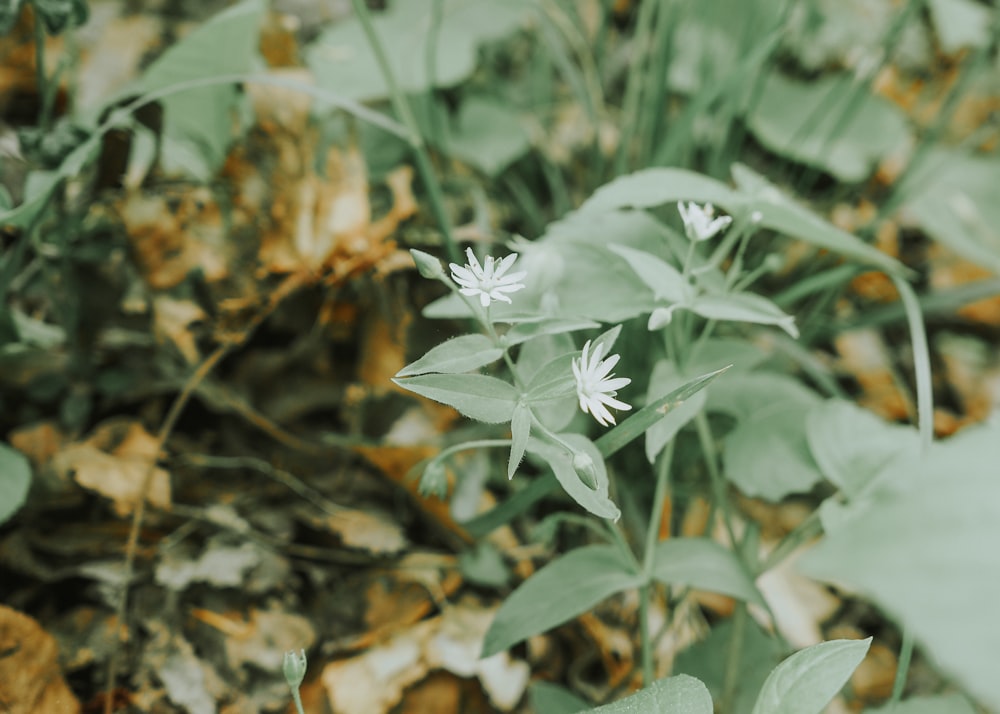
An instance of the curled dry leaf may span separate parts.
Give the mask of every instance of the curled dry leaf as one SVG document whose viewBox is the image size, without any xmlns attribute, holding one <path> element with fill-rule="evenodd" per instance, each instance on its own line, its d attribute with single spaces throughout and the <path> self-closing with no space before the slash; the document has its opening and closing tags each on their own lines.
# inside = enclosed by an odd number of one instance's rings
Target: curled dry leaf
<svg viewBox="0 0 1000 714">
<path fill-rule="evenodd" d="M 0 704 L 6 714 L 77 714 L 80 710 L 80 704 L 67 685 L 58 667 L 58 653 L 55 640 L 32 618 L 0 604 Z"/>
</svg>

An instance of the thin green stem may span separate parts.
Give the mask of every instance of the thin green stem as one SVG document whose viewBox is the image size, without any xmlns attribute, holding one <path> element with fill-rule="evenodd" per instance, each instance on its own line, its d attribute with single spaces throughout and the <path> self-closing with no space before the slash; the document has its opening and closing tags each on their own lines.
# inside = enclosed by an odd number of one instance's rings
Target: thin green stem
<svg viewBox="0 0 1000 714">
<path fill-rule="evenodd" d="M 39 94 L 42 98 L 42 104 L 39 115 L 38 126 L 44 133 L 49 127 L 51 118 L 54 93 L 50 91 L 45 66 L 45 41 L 46 37 L 41 14 L 36 7 L 34 14 L 34 28 L 36 75 L 36 81 Z"/>
<path fill-rule="evenodd" d="M 669 475 L 674 453 L 675 440 L 672 439 L 666 446 L 659 460 L 653 499 L 643 555 L 643 572 L 649 575 L 652 570 L 656 544 L 662 520 L 663 505 L 667 492 L 669 480 Z"/>
<path fill-rule="evenodd" d="M 293 700 L 296 706 L 297 714 L 305 714 L 299 690 L 298 688 L 292 689 L 292 694 Z"/>
<path fill-rule="evenodd" d="M 459 254 L 450 219 L 446 211 L 443 191 L 435 173 L 423 138 L 409 103 L 397 81 L 383 44 L 378 36 L 369 10 L 363 0 L 352 0 L 352 5 L 381 71 L 390 95 L 390 100 L 397 115 L 407 129 L 407 139 L 414 153 L 418 171 L 426 187 L 432 210 L 443 232 L 446 252 L 451 260 L 459 262 Z"/>
<path fill-rule="evenodd" d="M 783 538 L 767 557 L 757 570 L 759 575 L 779 565 L 782 562 L 803 544 L 821 534 L 823 529 L 818 510 L 815 510 L 795 528 Z"/>
<path fill-rule="evenodd" d="M 733 706 L 741 671 L 741 664 L 748 616 L 746 603 L 742 601 L 737 601 L 732 619 L 732 628 L 726 662 L 722 694 L 720 700 L 720 712 L 730 712 L 734 710 Z"/>
<path fill-rule="evenodd" d="M 649 631 L 649 614 L 650 602 L 653 592 L 652 584 L 647 584 L 639 589 L 639 619 L 643 684 L 644 688 L 650 686 L 655 678 L 655 668 L 653 650 L 653 637 Z"/>
<path fill-rule="evenodd" d="M 705 411 L 700 411 L 694 419 L 703 456 L 708 469 L 716 508 L 721 511 L 725 528 L 733 549 L 739 554 L 738 545 L 733 528 L 730 508 L 726 492 L 726 485 L 715 455 L 715 446 L 709 422 Z"/>
<path fill-rule="evenodd" d="M 639 120 L 640 103 L 646 60 L 650 53 L 654 32 L 654 14 L 657 8 L 657 2 L 640 2 L 638 17 L 636 23 L 637 27 L 629 78 L 626 88 L 623 109 L 623 126 L 614 168 L 616 176 L 626 172 L 631 157 L 632 143 Z"/>
<path fill-rule="evenodd" d="M 457 453 L 473 449 L 497 447 L 508 447 L 512 444 L 512 439 L 480 439 L 453 445 L 444 449 L 433 458 L 436 460 L 441 461 Z"/>
<path fill-rule="evenodd" d="M 889 702 L 889 710 L 891 711 L 901 700 L 904 691 L 909 668 L 911 663 L 915 643 L 912 631 L 908 628 L 902 629 L 902 639 L 896 674 L 894 681 L 892 693 Z"/>
</svg>

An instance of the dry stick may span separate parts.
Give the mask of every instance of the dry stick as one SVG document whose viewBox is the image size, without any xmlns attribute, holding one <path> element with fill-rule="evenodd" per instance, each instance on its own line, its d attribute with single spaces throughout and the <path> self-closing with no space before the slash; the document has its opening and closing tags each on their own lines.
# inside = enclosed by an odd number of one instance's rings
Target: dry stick
<svg viewBox="0 0 1000 714">
<path fill-rule="evenodd" d="M 138 500 L 133 516 L 126 548 L 122 588 L 116 608 L 116 620 L 118 624 L 118 637 L 109 659 L 105 689 L 104 714 L 113 714 L 113 695 L 116 684 L 118 660 L 128 602 L 129 585 L 134 569 L 139 537 L 145 513 L 147 498 L 158 458 L 180 415 L 199 385 L 203 382 L 219 362 L 235 348 L 244 342 L 263 321 L 288 296 L 311 281 L 310 274 L 303 272 L 290 275 L 269 297 L 269 301 L 242 332 L 238 339 L 229 339 L 204 360 L 188 380 L 172 404 L 157 434 L 154 454 L 143 477 Z"/>
<path fill-rule="evenodd" d="M 228 343 L 217 348 L 199 367 L 189 379 L 181 392 L 174 401 L 158 432 L 156 439 L 156 448 L 143 477 L 139 495 L 139 500 L 134 511 L 126 549 L 124 571 L 120 594 L 116 609 L 116 617 L 118 624 L 118 639 L 109 659 L 104 707 L 104 714 L 113 714 L 113 694 L 116 681 L 118 656 L 122 639 L 126 609 L 128 604 L 129 582 L 133 572 L 141 527 L 144 516 L 147 496 L 156 468 L 158 457 L 184 408 L 198 385 L 233 347 L 236 343 Z"/>
</svg>

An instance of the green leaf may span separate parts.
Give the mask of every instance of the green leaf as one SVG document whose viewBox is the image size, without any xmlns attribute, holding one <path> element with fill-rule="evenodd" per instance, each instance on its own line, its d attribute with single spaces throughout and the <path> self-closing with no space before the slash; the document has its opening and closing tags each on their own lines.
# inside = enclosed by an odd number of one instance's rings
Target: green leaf
<svg viewBox="0 0 1000 714">
<path fill-rule="evenodd" d="M 759 691 L 770 672 L 782 659 L 784 650 L 778 639 L 767 635 L 751 617 L 743 621 L 742 645 L 732 709 L 728 714 L 750 714 Z M 719 699 L 724 695 L 728 661 L 733 635 L 734 620 L 730 618 L 712 626 L 707 638 L 678 653 L 672 671 L 685 673 L 696 677 L 705 683 L 714 698 Z"/>
<path fill-rule="evenodd" d="M 89 16 L 89 10 L 85 0 L 31 0 L 50 35 L 57 35 L 70 26 L 79 26 L 84 24 Z"/>
<path fill-rule="evenodd" d="M 735 321 L 779 326 L 793 338 L 797 338 L 799 333 L 792 316 L 786 314 L 771 301 L 753 293 L 731 293 L 712 295 L 699 295 L 687 309 L 707 319 Z"/>
<path fill-rule="evenodd" d="M 857 514 L 846 527 L 833 531 L 799 561 L 799 569 L 811 577 L 847 585 L 866 596 L 911 630 L 924 651 L 948 674 L 991 709 L 1000 709 L 1000 683 L 994 662 L 1000 643 L 997 629 L 983 624 L 993 621 L 1000 592 L 997 545 L 1000 541 L 1000 481 L 997 477 L 997 465 L 1000 461 L 1000 425 L 994 420 L 984 425 L 968 428 L 951 439 L 933 444 L 925 453 L 897 459 L 880 476 L 870 507 Z"/>
<path fill-rule="evenodd" d="M 400 379 L 393 378 L 393 382 L 406 389 L 433 400 L 453 407 L 469 418 L 488 423 L 503 423 L 511 420 L 518 396 L 517 391 L 509 384 L 497 378 L 474 374 L 430 374 Z"/>
<path fill-rule="evenodd" d="M 650 168 L 619 177 L 599 188 L 579 209 L 581 213 L 607 212 L 624 208 L 644 209 L 682 201 L 694 201 L 700 203 L 711 203 L 729 207 L 739 203 L 738 194 L 719 181 L 689 170 L 673 168 Z"/>
<path fill-rule="evenodd" d="M 507 585 L 510 579 L 510 572 L 496 547 L 487 541 L 481 541 L 471 549 L 463 551 L 458 557 L 458 564 L 462 574 L 466 581 L 476 584 L 497 588 Z"/>
<path fill-rule="evenodd" d="M 987 7 L 971 0 L 928 0 L 927 6 L 936 31 L 937 38 L 942 52 L 946 54 L 953 54 L 967 47 L 987 47 L 991 37 L 990 25 L 991 21 L 991 13 Z"/>
<path fill-rule="evenodd" d="M 491 178 L 499 175 L 512 163 L 526 153 L 530 148 L 529 138 L 521 124 L 521 117 L 509 105 L 492 98 L 472 96 L 464 98 L 459 109 L 456 124 L 447 137 L 446 147 L 449 153 L 481 171 Z"/>
<path fill-rule="evenodd" d="M 511 422 L 512 442 L 507 471 L 508 479 L 512 478 L 523 458 L 530 434 L 532 415 L 530 407 L 522 403 L 518 403 L 514 410 Z"/>
<path fill-rule="evenodd" d="M 406 377 L 428 373 L 438 373 L 451 374 L 468 372 L 496 361 L 502 356 L 503 350 L 495 346 L 492 340 L 483 335 L 473 334 L 459 336 L 446 341 L 428 351 L 424 356 L 407 366 L 395 376 Z"/>
<path fill-rule="evenodd" d="M 691 420 L 703 409 L 706 402 L 707 392 L 699 391 L 689 399 L 682 402 L 675 408 L 668 409 L 663 417 L 648 428 L 645 435 L 645 451 L 648 461 L 652 464 L 660 452 L 676 435 Z M 672 363 L 666 360 L 659 360 L 654 366 L 650 379 L 646 403 L 652 403 L 676 389 L 682 387 L 685 381 Z"/>
<path fill-rule="evenodd" d="M 708 410 L 723 412 L 741 420 L 748 419 L 758 412 L 769 408 L 778 403 L 793 405 L 805 410 L 818 406 L 822 401 L 817 394 L 792 377 L 779 373 L 765 372 L 743 373 L 734 372 L 708 394 Z"/>
<path fill-rule="evenodd" d="M 441 21 L 439 27 L 432 28 L 435 0 L 395 0 L 387 10 L 373 16 L 375 31 L 385 51 L 400 88 L 405 92 L 417 94 L 426 92 L 432 81 L 435 87 L 452 87 L 469 77 L 476 66 L 478 46 L 484 42 L 501 38 L 515 30 L 529 16 L 530 4 L 522 0 L 441 0 Z M 351 19 L 338 23 L 321 34 L 306 50 L 306 61 L 321 87 L 351 99 L 366 101 L 384 98 L 388 95 L 387 84 L 359 20 Z M 434 59 L 432 74 L 428 77 L 429 42 Z"/>
<path fill-rule="evenodd" d="M 664 300 L 675 303 L 687 303 L 693 295 L 693 289 L 686 279 L 678 270 L 655 255 L 642 251 L 615 244 L 609 244 L 608 250 L 622 257 L 629 265 L 644 284 L 652 290 L 657 300 Z"/>
<path fill-rule="evenodd" d="M 620 510 L 608 496 L 609 484 L 604 458 L 593 443 L 579 434 L 560 434 L 560 438 L 575 450 L 571 453 L 561 446 L 533 438 L 529 439 L 527 451 L 543 458 L 549 465 L 564 491 L 583 508 L 597 516 L 617 521 L 621 514 Z"/>
<path fill-rule="evenodd" d="M 5 35 L 13 28 L 19 18 L 23 0 L 3 0 L 0 4 L 0 34 Z"/>
<path fill-rule="evenodd" d="M 502 651 L 527 638 L 554 628 L 589 610 L 609 596 L 621 591 L 641 586 L 646 581 L 624 557 L 619 548 L 609 545 L 590 545 L 574 550 L 543 567 L 518 587 L 504 602 L 485 636 L 481 657 L 485 658 Z"/>
<path fill-rule="evenodd" d="M 589 710 L 590 714 L 713 714 L 713 705 L 711 696 L 703 683 L 692 677 L 684 674 L 657 680 L 649 686 L 626 698 Z"/>
<path fill-rule="evenodd" d="M 821 643 L 794 653 L 774 669 L 765 682 L 753 710 L 753 714 L 819 714 L 840 690 L 866 655 L 871 642 L 870 638 L 864 640 L 835 640 Z"/>
<path fill-rule="evenodd" d="M 30 464 L 25 456 L 18 451 L 5 444 L 0 444 L 0 525 L 9 520 L 25 503 L 28 493 L 32 476 Z"/>
<path fill-rule="evenodd" d="M 960 255 L 996 273 L 1000 273 L 1000 206 L 991 187 L 1000 185 L 1000 160 L 995 156 L 978 157 L 956 150 L 930 149 L 921 163 L 897 189 L 903 198 L 901 211 L 904 217 L 919 225 L 936 240 Z"/>
<path fill-rule="evenodd" d="M 726 436 L 724 447 L 724 459 L 727 477 L 746 495 L 776 502 L 791 494 L 807 492 L 822 479 L 822 475 L 812 456 L 806 437 L 806 422 L 810 410 L 779 402 L 755 413 Z"/>
<path fill-rule="evenodd" d="M 616 452 L 648 430 L 653 424 L 699 392 L 727 369 L 724 368 L 695 378 L 633 414 L 601 437 L 595 444 L 603 456 L 607 457 Z"/>
<path fill-rule="evenodd" d="M 501 337 L 501 341 L 508 346 L 514 346 L 543 335 L 551 335 L 597 328 L 601 325 L 591 320 L 575 318 L 547 318 L 535 321 L 520 323 L 514 326 Z"/>
<path fill-rule="evenodd" d="M 761 213 L 760 227 L 776 231 L 853 259 L 861 263 L 873 266 L 897 275 L 902 275 L 910 272 L 896 260 L 863 241 L 823 220 L 807 209 L 795 203 L 774 185 L 745 165 L 735 164 L 732 168 L 733 177 L 742 192 L 745 210 Z M 722 205 L 733 213 L 739 206 Z"/>
<path fill-rule="evenodd" d="M 261 0 L 244 0 L 215 16 L 171 47 L 149 67 L 138 84 L 129 91 L 147 94 L 195 80 L 247 72 L 251 70 L 257 54 L 259 31 L 265 11 L 265 3 Z M 193 145 L 212 171 L 221 166 L 233 133 L 233 110 L 240 95 L 234 85 L 221 85 L 190 89 L 163 97 L 165 134 L 169 138 Z"/>
<path fill-rule="evenodd" d="M 919 436 L 914 428 L 889 424 L 868 410 L 843 400 L 831 400 L 809 411 L 806 427 L 807 440 L 813 457 L 824 476 L 850 498 L 860 495 L 877 474 L 900 454 L 908 450 L 915 451 L 919 448 Z"/>
<path fill-rule="evenodd" d="M 562 687 L 542 680 L 535 680 L 529 686 L 529 699 L 535 712 L 547 714 L 577 714 L 590 708 L 588 703 Z"/>
<path fill-rule="evenodd" d="M 747 120 L 750 128 L 762 144 L 776 153 L 823 170 L 847 183 L 863 181 L 871 174 L 879 160 L 906 147 L 911 133 L 903 113 L 887 101 L 873 95 L 851 75 L 825 75 L 805 81 L 791 79 L 776 71 L 771 71 L 765 77 Z"/>
<path fill-rule="evenodd" d="M 653 570 L 651 574 L 653 578 L 667 585 L 678 585 L 725 594 L 764 607 L 764 602 L 752 579 L 748 574 L 735 554 L 709 538 L 673 538 L 656 543 Z"/>
<path fill-rule="evenodd" d="M 895 705 L 890 704 L 876 709 L 869 708 L 864 710 L 864 714 L 977 714 L 972 705 L 960 695 L 952 694 L 948 695 L 920 697 L 911 698 Z"/>
</svg>

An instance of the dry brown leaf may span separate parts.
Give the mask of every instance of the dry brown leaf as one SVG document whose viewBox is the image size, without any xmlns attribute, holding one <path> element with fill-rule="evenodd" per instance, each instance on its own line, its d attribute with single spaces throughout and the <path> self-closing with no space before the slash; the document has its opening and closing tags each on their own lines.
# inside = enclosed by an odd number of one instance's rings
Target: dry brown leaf
<svg viewBox="0 0 1000 714">
<path fill-rule="evenodd" d="M 312 104 L 311 95 L 298 89 L 261 82 L 251 82 L 246 85 L 247 91 L 253 105 L 256 121 L 267 133 L 272 134 L 280 129 L 287 132 L 292 136 L 301 137 L 306 135 L 310 120 L 310 111 Z M 265 76 L 278 80 L 311 86 L 314 82 L 312 73 L 304 68 L 289 68 L 271 69 Z"/>
<path fill-rule="evenodd" d="M 894 371 L 882 336 L 874 329 L 844 331 L 835 337 L 834 344 L 840 356 L 840 369 L 856 379 L 863 391 L 863 396 L 858 400 L 860 404 L 886 419 L 892 421 L 907 419 L 912 412 L 912 403 L 907 393 L 902 389 Z"/>
<path fill-rule="evenodd" d="M 0 604 L 0 704 L 6 714 L 75 714 L 80 711 L 80 704 L 64 680 L 58 665 L 58 653 L 55 640 L 33 618 Z"/>
<path fill-rule="evenodd" d="M 417 624 L 400 632 L 384 643 L 352 658 L 331 663 L 323 669 L 322 680 L 327 691 L 329 704 L 334 714 L 380 714 L 397 705 L 408 687 L 424 678 L 430 671 L 441 668 L 463 677 L 478 677 L 494 706 L 504 711 L 512 709 L 522 697 L 531 673 L 526 663 L 514 660 L 505 652 L 483 660 L 478 659 L 484 637 L 496 611 L 469 604 L 460 604 L 447 609 L 443 615 Z"/>
<path fill-rule="evenodd" d="M 794 562 L 805 550 L 801 549 L 776 567 L 769 570 L 757 579 L 757 585 L 774 616 L 777 629 L 790 644 L 798 650 L 824 641 L 820 624 L 828 619 L 840 605 L 840 600 L 820 584 L 799 574 L 794 568 Z M 757 606 L 751 606 L 750 611 L 763 628 L 769 627 L 770 616 Z"/>
<path fill-rule="evenodd" d="M 371 553 L 384 555 L 398 553 L 408 545 L 408 541 L 398 523 L 375 513 L 352 509 L 345 509 L 325 518 L 324 525 L 338 535 L 345 546 L 363 549 Z"/>
<path fill-rule="evenodd" d="M 930 271 L 929 282 L 935 292 L 959 287 L 992 277 L 992 272 L 961 258 L 935 243 L 929 250 Z M 957 314 L 968 320 L 995 327 L 1000 325 L 1000 295 L 967 304 L 957 310 Z"/>
<path fill-rule="evenodd" d="M 252 609 L 249 620 L 240 620 L 224 640 L 229 665 L 236 669 L 248 664 L 267 672 L 278 673 L 281 669 L 285 652 L 293 650 L 310 649 L 316 640 L 316 633 L 310 621 L 296 614 L 275 610 L 264 610 Z"/>
<path fill-rule="evenodd" d="M 115 512 L 120 516 L 125 516 L 132 512 L 139 500 L 143 483 L 150 465 L 156 457 L 156 439 L 135 421 L 116 419 L 102 423 L 86 442 L 68 445 L 53 457 L 52 466 L 58 473 L 71 476 L 78 484 L 112 500 Z M 160 509 L 169 509 L 171 502 L 171 491 L 169 474 L 161 468 L 155 466 L 146 499 L 149 504 Z"/>
<path fill-rule="evenodd" d="M 11 445 L 27 457 L 36 471 L 49 462 L 53 457 L 66 442 L 66 436 L 55 421 L 43 421 L 19 428 L 11 432 L 8 438 Z"/>
<path fill-rule="evenodd" d="M 154 334 L 159 342 L 171 342 L 190 365 L 197 364 L 201 359 L 201 354 L 197 346 L 195 337 L 190 328 L 192 324 L 208 319 L 207 314 L 197 304 L 190 300 L 178 300 L 161 294 L 153 299 L 153 326 Z"/>
</svg>

